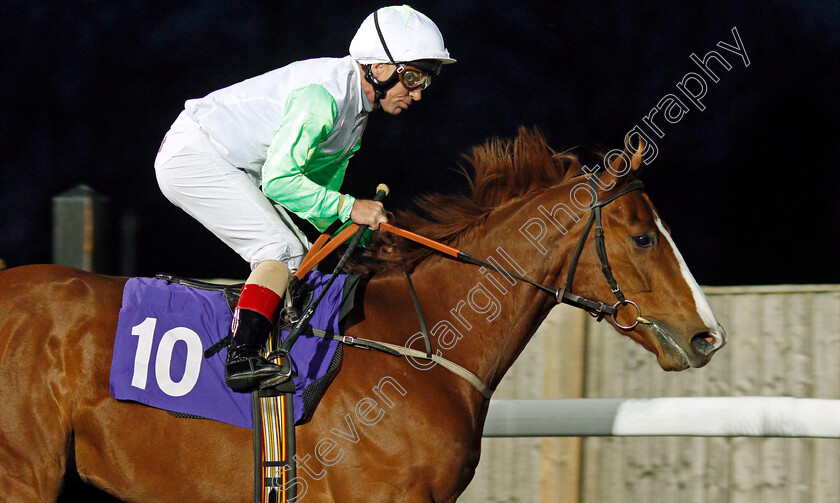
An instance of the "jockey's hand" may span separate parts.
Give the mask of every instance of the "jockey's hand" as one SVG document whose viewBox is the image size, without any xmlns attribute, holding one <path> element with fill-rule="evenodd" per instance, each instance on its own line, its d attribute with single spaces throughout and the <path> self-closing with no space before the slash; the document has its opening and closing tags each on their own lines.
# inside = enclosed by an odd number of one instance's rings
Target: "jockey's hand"
<svg viewBox="0 0 840 503">
<path fill-rule="evenodd" d="M 380 223 L 384 223 L 388 221 L 383 204 L 377 201 L 369 200 L 356 199 L 351 210 L 350 219 L 355 223 L 361 225 L 368 225 L 371 230 L 378 230 Z"/>
</svg>

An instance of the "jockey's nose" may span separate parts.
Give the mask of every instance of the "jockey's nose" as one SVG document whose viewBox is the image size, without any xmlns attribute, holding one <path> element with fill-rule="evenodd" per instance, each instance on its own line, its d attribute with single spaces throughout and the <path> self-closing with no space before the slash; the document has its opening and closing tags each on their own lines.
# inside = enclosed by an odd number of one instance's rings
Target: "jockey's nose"
<svg viewBox="0 0 840 503">
<path fill-rule="evenodd" d="M 421 97 L 422 90 L 419 88 L 415 88 L 409 92 L 409 96 L 415 101 L 420 101 L 422 96 Z"/>
</svg>

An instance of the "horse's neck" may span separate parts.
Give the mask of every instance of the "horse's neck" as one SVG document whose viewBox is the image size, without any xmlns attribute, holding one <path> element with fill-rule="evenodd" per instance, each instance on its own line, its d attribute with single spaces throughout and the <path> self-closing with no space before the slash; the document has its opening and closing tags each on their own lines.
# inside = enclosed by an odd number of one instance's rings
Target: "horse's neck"
<svg viewBox="0 0 840 503">
<path fill-rule="evenodd" d="M 449 260 L 439 260 L 420 265 L 412 276 L 417 288 L 427 325 L 432 335 L 433 348 L 440 350 L 443 356 L 467 368 L 489 385 L 495 387 L 527 343 L 554 303 L 550 296 L 532 286 L 495 271 Z M 502 269 L 517 273 L 536 281 L 556 285 L 557 267 L 524 239 L 518 239 L 516 229 L 512 228 L 489 229 L 486 235 L 464 246 L 464 251 L 479 259 L 485 260 Z"/>
</svg>

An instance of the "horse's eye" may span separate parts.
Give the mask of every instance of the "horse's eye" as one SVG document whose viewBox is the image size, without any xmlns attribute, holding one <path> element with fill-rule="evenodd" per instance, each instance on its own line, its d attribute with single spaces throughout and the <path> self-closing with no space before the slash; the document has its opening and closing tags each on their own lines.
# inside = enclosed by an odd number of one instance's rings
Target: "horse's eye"
<svg viewBox="0 0 840 503">
<path fill-rule="evenodd" d="M 640 234 L 642 235 L 633 236 L 632 238 L 635 245 L 642 248 L 647 248 L 652 247 L 654 243 L 654 239 L 650 235 L 646 234 Z"/>
</svg>

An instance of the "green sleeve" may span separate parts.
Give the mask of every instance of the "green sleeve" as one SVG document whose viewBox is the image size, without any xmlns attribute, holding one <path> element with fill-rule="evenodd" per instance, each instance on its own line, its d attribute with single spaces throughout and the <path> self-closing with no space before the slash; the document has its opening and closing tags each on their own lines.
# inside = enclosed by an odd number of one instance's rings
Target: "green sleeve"
<svg viewBox="0 0 840 503">
<path fill-rule="evenodd" d="M 348 219 L 354 200 L 351 196 L 345 195 L 340 214 L 338 210 L 341 193 L 316 183 L 307 177 L 311 161 L 317 153 L 318 145 L 327 138 L 334 126 L 337 110 L 334 98 L 321 85 L 313 84 L 293 91 L 287 100 L 284 118 L 274 134 L 262 171 L 263 192 L 268 197 L 304 219 L 308 220 L 321 230 L 337 217 L 344 221 Z M 333 170 L 343 172 L 347 164 L 347 159 L 335 159 L 339 165 L 331 166 Z"/>
</svg>

